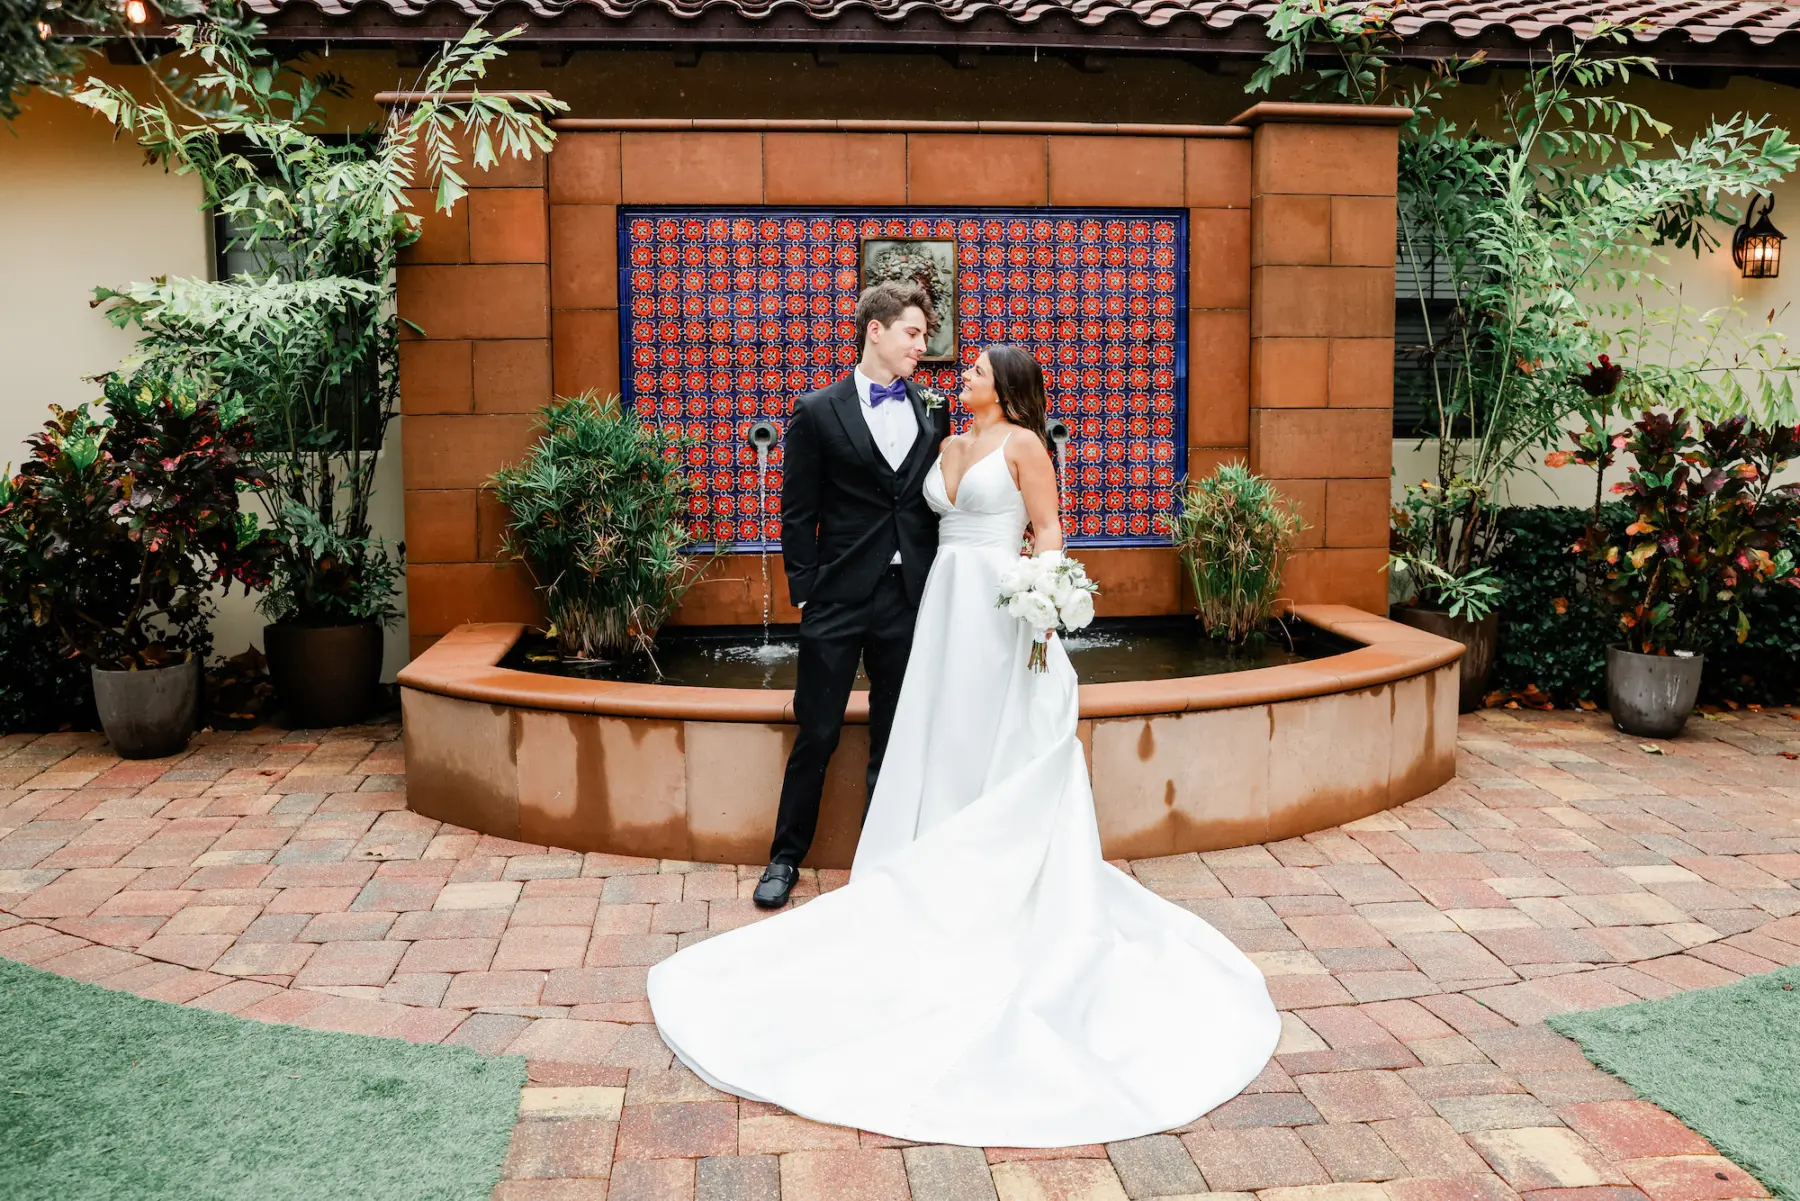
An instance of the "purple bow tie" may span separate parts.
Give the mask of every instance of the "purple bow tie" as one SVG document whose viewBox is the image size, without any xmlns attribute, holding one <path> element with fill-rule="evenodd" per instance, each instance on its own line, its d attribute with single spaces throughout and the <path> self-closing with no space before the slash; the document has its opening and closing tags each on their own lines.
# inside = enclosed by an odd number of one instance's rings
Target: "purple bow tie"
<svg viewBox="0 0 1800 1201">
<path fill-rule="evenodd" d="M 906 395 L 905 383 L 901 380 L 896 380 L 886 384 L 870 384 L 869 403 L 871 407 L 877 407 L 886 401 L 904 399 Z"/>
</svg>

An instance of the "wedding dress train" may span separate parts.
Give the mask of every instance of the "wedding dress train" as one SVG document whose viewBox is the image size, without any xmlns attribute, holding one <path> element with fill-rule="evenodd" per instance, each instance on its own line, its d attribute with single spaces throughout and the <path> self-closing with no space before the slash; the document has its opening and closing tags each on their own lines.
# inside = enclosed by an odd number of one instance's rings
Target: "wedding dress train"
<svg viewBox="0 0 1800 1201">
<path fill-rule="evenodd" d="M 939 460 L 926 479 L 926 499 L 941 516 L 939 550 L 927 582 L 890 743 L 848 884 L 783 914 L 697 943 L 649 971 L 649 999 L 662 1036 L 681 1061 L 716 1088 L 816 1120 L 920 1142 L 1029 1147 L 1111 1142 L 1182 1126 L 1236 1094 L 1261 1071 L 1277 1043 L 1280 1023 L 1257 967 L 1198 916 L 1150 892 L 1103 860 L 1078 726 L 1077 680 L 1061 644 L 1052 640 L 1046 674 L 1028 670 L 1028 629 L 995 605 L 1001 571 L 1018 555 L 1027 514 L 1002 454 L 997 451 L 968 468 L 951 503 Z"/>
</svg>

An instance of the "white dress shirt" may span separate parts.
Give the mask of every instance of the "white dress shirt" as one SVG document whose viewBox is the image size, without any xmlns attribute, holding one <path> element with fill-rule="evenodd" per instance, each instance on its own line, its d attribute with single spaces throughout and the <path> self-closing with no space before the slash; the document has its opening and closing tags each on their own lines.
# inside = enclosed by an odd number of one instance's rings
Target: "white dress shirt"
<svg viewBox="0 0 1800 1201">
<path fill-rule="evenodd" d="M 875 383 L 858 368 L 852 374 L 860 401 L 862 414 L 877 447 L 891 467 L 897 473 L 918 436 L 918 423 L 909 399 L 904 397 L 897 401 L 888 401 L 879 406 L 870 405 L 871 390 Z"/>
<path fill-rule="evenodd" d="M 919 435 L 918 422 L 909 399 L 905 398 L 875 406 L 870 404 L 871 390 L 875 383 L 858 368 L 852 374 L 861 404 L 861 412 L 877 448 L 891 467 L 898 472 Z M 902 561 L 897 550 L 890 562 L 897 565 Z"/>
</svg>

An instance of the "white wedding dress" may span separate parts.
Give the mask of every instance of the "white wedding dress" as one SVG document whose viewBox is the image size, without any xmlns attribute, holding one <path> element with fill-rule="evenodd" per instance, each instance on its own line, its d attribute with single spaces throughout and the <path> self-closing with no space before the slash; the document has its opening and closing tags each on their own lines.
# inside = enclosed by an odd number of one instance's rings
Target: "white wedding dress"
<svg viewBox="0 0 1800 1201">
<path fill-rule="evenodd" d="M 892 736 L 848 884 L 775 917 L 694 944 L 649 971 L 648 996 L 663 1039 L 682 1061 L 714 1087 L 816 1120 L 914 1141 L 982 1146 L 1050 1147 L 1118 1141 L 1182 1126 L 1238 1093 L 1270 1059 L 1281 1026 L 1258 968 L 1198 916 L 1153 894 L 1103 860 L 1078 726 L 1077 679 L 1061 644 L 1051 641 L 1047 674 L 1028 670 L 1029 630 L 996 605 L 1000 572 L 1018 556 L 1027 513 L 999 451 L 969 467 L 951 504 L 939 460 L 926 479 L 926 498 L 941 516 L 940 546 L 925 588 Z"/>
</svg>

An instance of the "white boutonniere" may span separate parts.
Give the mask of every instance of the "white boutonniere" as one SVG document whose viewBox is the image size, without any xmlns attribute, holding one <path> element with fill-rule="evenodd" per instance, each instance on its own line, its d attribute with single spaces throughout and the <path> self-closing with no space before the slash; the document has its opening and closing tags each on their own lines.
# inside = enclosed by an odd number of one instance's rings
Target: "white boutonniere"
<svg viewBox="0 0 1800 1201">
<path fill-rule="evenodd" d="M 928 415 L 944 407 L 946 403 L 944 396 L 932 388 L 920 386 L 919 392 L 925 411 Z"/>
</svg>

